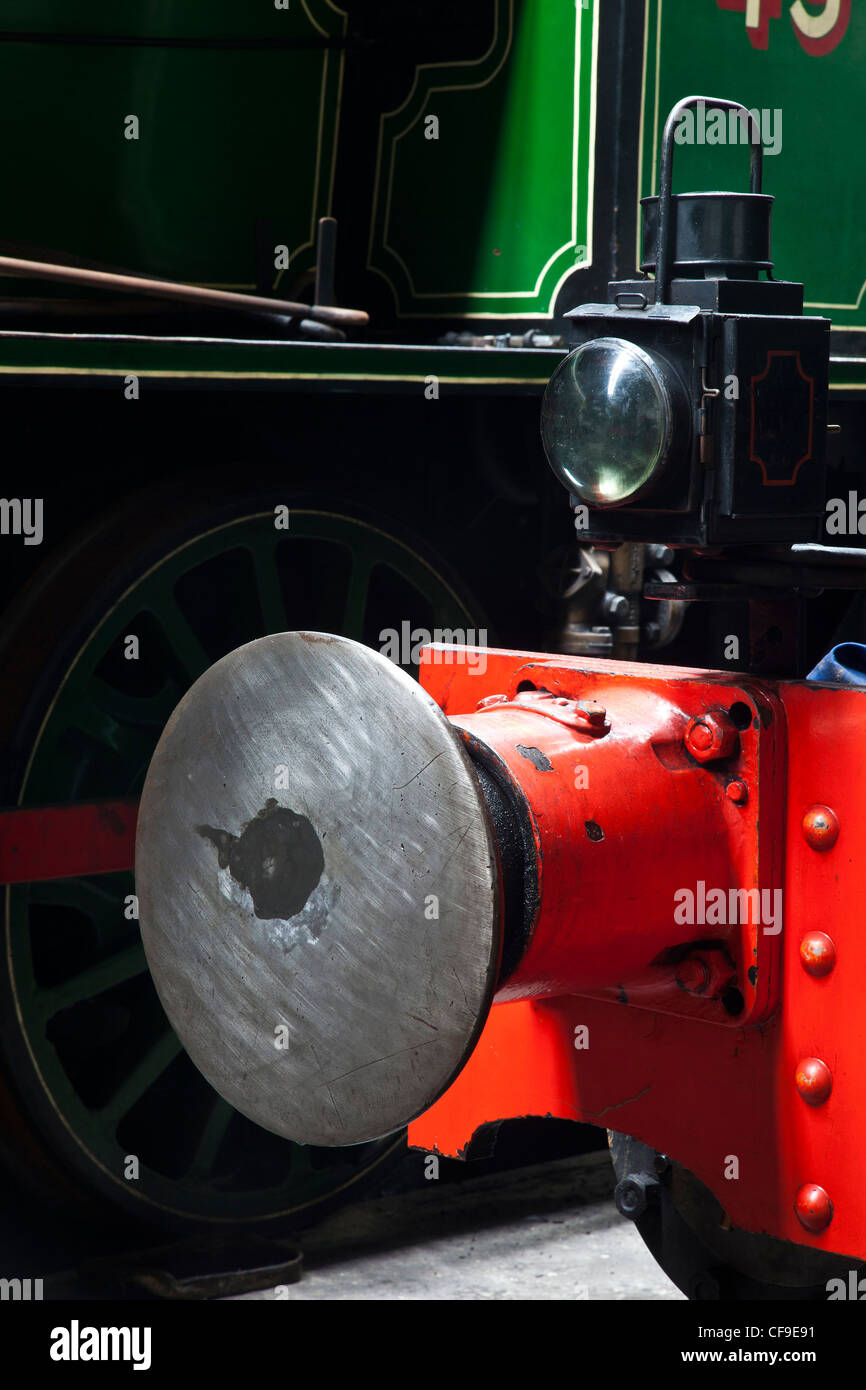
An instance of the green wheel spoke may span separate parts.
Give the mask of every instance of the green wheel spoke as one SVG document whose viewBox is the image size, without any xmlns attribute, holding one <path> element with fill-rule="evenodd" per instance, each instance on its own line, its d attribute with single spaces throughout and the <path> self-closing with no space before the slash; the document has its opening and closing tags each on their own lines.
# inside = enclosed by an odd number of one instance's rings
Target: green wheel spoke
<svg viewBox="0 0 866 1390">
<path fill-rule="evenodd" d="M 64 906 L 76 909 L 97 922 L 110 916 L 122 920 L 123 900 L 116 889 L 88 878 L 48 880 L 32 883 L 29 887 L 28 898 L 33 903 Z"/>
<path fill-rule="evenodd" d="M 374 561 L 372 556 L 366 551 L 352 550 L 352 567 L 341 629 L 342 635 L 357 641 L 362 640 L 369 585 Z"/>
<path fill-rule="evenodd" d="M 139 939 L 137 924 L 124 916 L 125 897 L 134 891 L 131 875 L 125 873 L 121 875 L 108 875 L 96 879 L 90 878 L 62 879 L 30 883 L 26 888 L 28 902 L 31 907 L 44 907 L 75 910 L 90 922 L 92 939 L 104 950 L 109 947 L 113 953 Z"/>
<path fill-rule="evenodd" d="M 300 1144 L 294 1144 L 291 1155 L 291 1168 L 293 1179 L 305 1178 L 314 1172 L 311 1161 L 311 1150 L 308 1145 Z"/>
<path fill-rule="evenodd" d="M 215 1094 L 215 1101 L 201 1135 L 191 1163 L 184 1177 L 189 1178 L 206 1178 L 212 1171 L 230 1123 L 235 1112 L 230 1104 L 221 1097 Z"/>
<path fill-rule="evenodd" d="M 99 995 L 119 984 L 147 972 L 147 964 L 142 946 L 139 942 L 78 973 L 60 985 L 37 992 L 37 1006 L 47 1022 L 64 1008 Z"/>
<path fill-rule="evenodd" d="M 155 695 L 147 697 L 130 696 L 116 690 L 106 682 L 94 676 L 88 681 L 88 691 L 94 704 L 118 723 L 150 726 L 154 729 L 162 729 L 181 697 L 182 692 L 173 681 L 167 680 L 161 690 Z"/>
<path fill-rule="evenodd" d="M 256 588 L 261 608 L 265 634 L 284 632 L 286 624 L 286 613 L 276 565 L 275 546 L 257 548 L 250 551 L 254 568 Z"/>
<path fill-rule="evenodd" d="M 148 1050 L 106 1105 L 97 1112 L 102 1129 L 113 1135 L 119 1123 L 182 1051 L 182 1046 L 174 1033 L 167 1030 Z"/>
<path fill-rule="evenodd" d="M 453 609 L 436 607 L 433 614 L 433 624 L 436 629 L 468 632 L 471 636 L 472 628 L 467 629 L 464 623 L 456 621 Z M 477 626 L 474 630 L 477 641 L 480 630 Z"/>
<path fill-rule="evenodd" d="M 154 618 L 159 625 L 180 665 L 189 677 L 192 684 L 212 663 L 197 635 L 177 604 L 173 594 L 168 593 L 165 598 L 164 602 L 153 605 L 150 610 Z"/>
<path fill-rule="evenodd" d="M 89 699 L 78 703 L 69 716 L 68 722 L 69 726 L 82 732 L 99 745 L 108 748 L 128 766 L 135 766 L 148 758 L 153 746 L 153 736 L 148 730 L 121 723 Z"/>
</svg>

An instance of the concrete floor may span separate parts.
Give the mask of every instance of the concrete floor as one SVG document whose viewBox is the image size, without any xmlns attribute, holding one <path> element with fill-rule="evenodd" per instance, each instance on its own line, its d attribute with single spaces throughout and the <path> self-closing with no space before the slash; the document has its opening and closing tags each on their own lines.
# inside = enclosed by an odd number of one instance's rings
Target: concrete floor
<svg viewBox="0 0 866 1390">
<path fill-rule="evenodd" d="M 243 1299 L 334 1300 L 680 1300 L 684 1298 L 654 1262 L 632 1225 L 618 1215 L 611 1199 L 613 1180 L 608 1155 L 594 1153 L 446 1185 L 424 1180 L 419 1169 L 418 1189 L 366 1201 L 341 1211 L 297 1239 L 304 1253 L 304 1276 L 299 1283 L 239 1296 Z"/>
<path fill-rule="evenodd" d="M 409 1151 L 382 1177 L 372 1196 L 343 1207 L 293 1239 L 304 1255 L 301 1282 L 238 1297 L 245 1299 L 330 1300 L 682 1300 L 682 1296 L 655 1263 L 631 1224 L 617 1214 L 612 1199 L 614 1174 L 606 1149 L 519 1166 L 484 1167 L 477 1176 L 468 1176 L 473 1166 L 442 1159 L 440 1180 L 424 1179 L 425 1155 Z M 0 1188 L 0 1242 L 6 1275 L 45 1277 L 45 1299 L 143 1297 L 140 1284 L 126 1282 L 122 1270 L 131 1262 L 152 1269 L 192 1268 L 199 1272 L 228 1266 L 176 1250 L 153 1250 L 167 1238 L 157 1233 L 141 1238 L 140 1253 L 122 1223 L 96 1218 L 74 1207 L 62 1212 L 37 1205 L 8 1185 Z M 263 1260 L 257 1248 L 249 1262 L 275 1264 L 286 1247 L 278 1241 Z M 295 1249 L 289 1239 L 289 1261 Z"/>
</svg>

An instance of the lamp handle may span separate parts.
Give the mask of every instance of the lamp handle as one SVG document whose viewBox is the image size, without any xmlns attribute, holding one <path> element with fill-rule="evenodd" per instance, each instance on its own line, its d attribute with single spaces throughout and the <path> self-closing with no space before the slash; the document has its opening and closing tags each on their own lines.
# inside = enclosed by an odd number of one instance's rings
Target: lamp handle
<svg viewBox="0 0 866 1390">
<path fill-rule="evenodd" d="M 709 107 L 738 111 L 749 119 L 751 139 L 750 192 L 758 195 L 762 192 L 763 148 L 759 123 L 748 108 L 735 101 L 697 96 L 692 96 L 683 99 L 674 106 L 667 119 L 664 130 L 660 166 L 656 277 L 657 281 L 656 304 L 666 303 L 669 291 L 672 269 L 671 222 L 672 204 L 673 158 L 676 129 L 683 112 L 702 103 Z"/>
</svg>

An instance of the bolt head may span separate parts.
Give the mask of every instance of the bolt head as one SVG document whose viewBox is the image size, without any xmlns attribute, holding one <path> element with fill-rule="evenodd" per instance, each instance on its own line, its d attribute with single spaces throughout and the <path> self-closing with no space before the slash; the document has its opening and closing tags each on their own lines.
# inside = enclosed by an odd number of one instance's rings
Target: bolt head
<svg viewBox="0 0 866 1390">
<path fill-rule="evenodd" d="M 747 803 L 749 795 L 749 791 L 747 785 L 743 781 L 737 780 L 733 780 L 727 784 L 725 791 L 728 799 L 737 805 L 743 805 Z"/>
<path fill-rule="evenodd" d="M 813 805 L 803 817 L 802 827 L 807 843 L 814 849 L 821 852 L 827 851 L 835 845 L 839 834 L 839 820 L 831 809 L 823 805 Z"/>
<path fill-rule="evenodd" d="M 659 1200 L 660 1184 L 658 1178 L 651 1173 L 632 1173 L 617 1183 L 614 1193 L 615 1204 L 620 1214 L 632 1220 L 636 1220 L 646 1212 L 650 1206 Z"/>
<path fill-rule="evenodd" d="M 833 1217 L 833 1206 L 827 1193 L 820 1185 L 813 1183 L 806 1183 L 799 1188 L 795 1196 L 794 1207 L 797 1216 L 804 1228 L 812 1233 L 820 1233 L 826 1229 Z"/>
<path fill-rule="evenodd" d="M 672 563 L 674 556 L 673 550 L 669 547 L 663 544 L 657 543 L 649 543 L 646 549 L 646 558 L 650 563 L 667 567 Z"/>
<path fill-rule="evenodd" d="M 706 990 L 710 982 L 711 973 L 709 967 L 705 961 L 699 957 L 689 957 L 680 963 L 676 970 L 676 978 L 681 987 L 690 993 L 701 993 Z"/>
<path fill-rule="evenodd" d="M 690 1281 L 689 1292 L 689 1299 L 696 1301 L 713 1301 L 721 1298 L 721 1289 L 719 1281 L 711 1271 L 703 1271 L 694 1276 Z"/>
<path fill-rule="evenodd" d="M 609 594 L 606 606 L 608 614 L 614 621 L 627 617 L 630 610 L 629 600 L 626 596 L 617 594 Z"/>
<path fill-rule="evenodd" d="M 800 959 L 804 969 L 812 976 L 818 978 L 829 975 L 835 967 L 837 958 L 835 943 L 826 933 L 819 931 L 811 931 L 803 937 L 800 946 Z"/>
<path fill-rule="evenodd" d="M 733 755 L 739 745 L 739 733 L 727 714 L 717 711 L 709 711 L 690 720 L 685 733 L 685 745 L 688 751 L 697 761 L 706 762 L 728 758 Z"/>
<path fill-rule="evenodd" d="M 815 1106 L 825 1103 L 831 1093 L 833 1085 L 832 1073 L 826 1063 L 814 1056 L 800 1059 L 795 1070 L 794 1080 L 798 1093 L 806 1103 Z"/>
<path fill-rule="evenodd" d="M 607 712 L 604 706 L 593 700 L 577 701 L 576 705 L 577 715 L 593 726 L 603 726 L 607 717 Z"/>
</svg>

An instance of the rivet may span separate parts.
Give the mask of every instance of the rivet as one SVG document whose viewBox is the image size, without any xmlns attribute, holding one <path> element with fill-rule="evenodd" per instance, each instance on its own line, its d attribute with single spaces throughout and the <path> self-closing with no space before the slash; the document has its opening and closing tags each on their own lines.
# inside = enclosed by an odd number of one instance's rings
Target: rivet
<svg viewBox="0 0 866 1390">
<path fill-rule="evenodd" d="M 839 822 L 834 812 L 825 805 L 814 805 L 804 815 L 802 825 L 804 834 L 808 844 L 817 851 L 827 851 L 835 845 L 839 834 Z"/>
<path fill-rule="evenodd" d="M 793 1204 L 797 1216 L 804 1228 L 814 1233 L 819 1233 L 827 1228 L 833 1218 L 833 1207 L 827 1192 L 816 1183 L 805 1183 L 798 1190 Z"/>
<path fill-rule="evenodd" d="M 800 946 L 800 956 L 803 967 L 811 976 L 819 978 L 829 975 L 835 967 L 837 958 L 836 948 L 832 939 L 823 931 L 811 931 L 802 938 Z"/>
<path fill-rule="evenodd" d="M 799 1094 L 806 1103 L 815 1106 L 825 1103 L 831 1093 L 833 1085 L 832 1073 L 826 1063 L 816 1057 L 808 1057 L 801 1060 L 795 1069 L 794 1082 Z"/>
<path fill-rule="evenodd" d="M 728 783 L 725 790 L 727 798 L 737 805 L 744 805 L 748 800 L 749 793 L 747 785 L 743 782 L 739 780 L 735 780 Z"/>
</svg>

